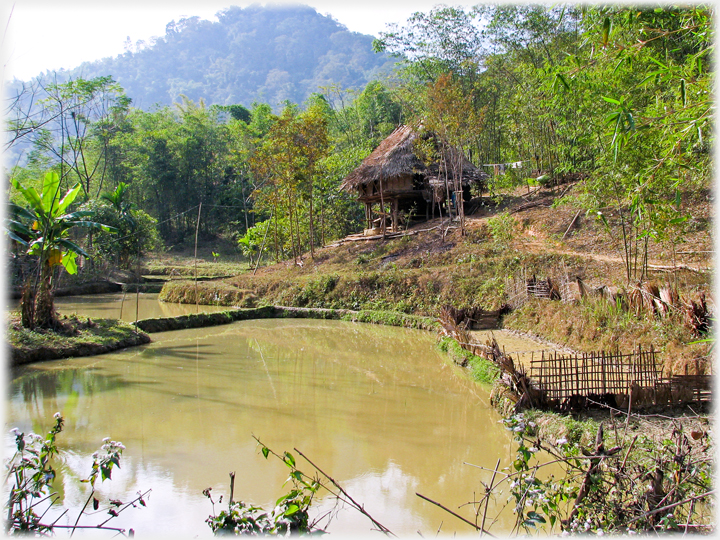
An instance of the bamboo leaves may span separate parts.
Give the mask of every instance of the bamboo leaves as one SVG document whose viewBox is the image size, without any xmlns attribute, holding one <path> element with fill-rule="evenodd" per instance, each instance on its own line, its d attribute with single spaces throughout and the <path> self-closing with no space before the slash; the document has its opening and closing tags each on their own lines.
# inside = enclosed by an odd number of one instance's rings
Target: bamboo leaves
<svg viewBox="0 0 720 540">
<path fill-rule="evenodd" d="M 616 106 L 615 110 L 610 113 L 606 116 L 606 124 L 613 124 L 613 135 L 609 146 L 613 149 L 614 159 L 617 162 L 619 149 L 627 142 L 629 133 L 635 131 L 636 127 L 632 110 L 625 104 L 623 99 L 618 100 L 610 97 L 603 96 L 602 99 L 611 104 Z"/>
</svg>

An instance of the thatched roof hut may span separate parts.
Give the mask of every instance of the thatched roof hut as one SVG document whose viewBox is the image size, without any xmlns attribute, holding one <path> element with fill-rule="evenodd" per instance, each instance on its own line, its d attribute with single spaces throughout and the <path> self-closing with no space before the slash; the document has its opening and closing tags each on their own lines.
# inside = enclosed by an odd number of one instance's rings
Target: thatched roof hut
<svg viewBox="0 0 720 540">
<path fill-rule="evenodd" d="M 392 216 L 392 228 L 398 227 L 398 213 L 414 207 L 417 213 L 424 207 L 426 218 L 432 209 L 434 216 L 434 205 L 445 203 L 447 193 L 446 176 L 452 184 L 452 172 L 445 173 L 445 167 L 437 162 L 426 165 L 420 156 L 421 152 L 416 141 L 420 135 L 411 126 L 402 125 L 394 131 L 353 171 L 342 182 L 340 189 L 350 192 L 357 192 L 359 200 L 365 203 L 368 228 L 372 228 L 372 205 L 380 203 L 380 216 Z M 461 181 L 463 189 L 463 201 L 470 200 L 470 187 L 474 184 L 484 185 L 487 175 L 476 168 L 464 157 Z M 435 144 L 434 139 L 429 135 L 424 135 L 425 140 Z M 389 214 L 383 209 L 387 203 L 391 208 Z M 458 152 L 452 148 L 450 152 Z"/>
</svg>

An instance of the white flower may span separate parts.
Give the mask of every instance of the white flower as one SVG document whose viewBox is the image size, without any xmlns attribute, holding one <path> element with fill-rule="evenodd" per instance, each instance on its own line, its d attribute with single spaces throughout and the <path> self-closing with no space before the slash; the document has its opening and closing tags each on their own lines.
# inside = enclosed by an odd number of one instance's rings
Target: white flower
<svg viewBox="0 0 720 540">
<path fill-rule="evenodd" d="M 10 429 L 10 433 L 16 436 L 17 437 L 21 435 L 21 433 L 17 427 L 16 427 L 11 430 Z"/>
<path fill-rule="evenodd" d="M 599 536 L 604 536 L 604 531 L 600 529 L 595 533 Z"/>
<path fill-rule="evenodd" d="M 538 451 L 538 448 L 533 446 L 528 449 L 529 452 L 534 453 Z"/>
<path fill-rule="evenodd" d="M 61 414 L 60 412 L 57 412 L 52 416 L 57 420 L 61 418 Z"/>
<path fill-rule="evenodd" d="M 111 441 L 110 437 L 105 437 L 102 441 L 103 443 L 107 443 Z"/>
<path fill-rule="evenodd" d="M 559 446 L 566 445 L 568 442 L 566 437 L 562 437 L 556 441 L 556 444 Z"/>
<path fill-rule="evenodd" d="M 99 456 L 98 452 L 94 452 L 92 455 L 92 458 L 95 460 L 97 460 L 98 456 Z"/>
</svg>

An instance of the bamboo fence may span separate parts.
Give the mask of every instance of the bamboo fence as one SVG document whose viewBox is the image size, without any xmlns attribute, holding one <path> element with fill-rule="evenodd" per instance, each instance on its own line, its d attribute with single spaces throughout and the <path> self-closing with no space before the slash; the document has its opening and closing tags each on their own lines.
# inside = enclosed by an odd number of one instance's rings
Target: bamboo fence
<svg viewBox="0 0 720 540">
<path fill-rule="evenodd" d="M 530 377 L 549 400 L 564 400 L 574 395 L 582 396 L 612 394 L 628 394 L 633 384 L 643 388 L 656 388 L 661 381 L 661 370 L 657 367 L 654 350 L 644 351 L 640 347 L 632 353 L 626 354 L 606 351 L 568 355 L 543 351 L 540 359 L 530 359 Z"/>
</svg>

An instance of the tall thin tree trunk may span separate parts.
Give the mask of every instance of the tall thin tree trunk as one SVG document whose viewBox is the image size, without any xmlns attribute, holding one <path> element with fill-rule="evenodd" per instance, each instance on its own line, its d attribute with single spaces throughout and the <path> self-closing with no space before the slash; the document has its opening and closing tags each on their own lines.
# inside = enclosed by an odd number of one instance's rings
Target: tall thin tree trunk
<svg viewBox="0 0 720 540">
<path fill-rule="evenodd" d="M 311 258 L 315 259 L 314 258 L 314 237 L 313 214 L 313 196 L 312 181 L 310 186 L 309 205 L 309 228 L 310 248 Z"/>
<path fill-rule="evenodd" d="M 294 261 L 297 265 L 297 253 L 295 243 L 294 229 L 293 218 L 293 209 L 292 200 L 288 194 L 288 209 L 290 229 L 291 241 L 291 245 Z"/>
<path fill-rule="evenodd" d="M 275 215 L 274 222 L 274 232 L 275 254 L 275 263 L 277 264 L 279 261 L 278 238 L 278 222 L 277 213 L 276 209 L 277 203 L 275 203 L 273 207 Z"/>
<path fill-rule="evenodd" d="M 321 197 L 321 244 L 323 248 L 325 245 L 325 231 L 324 210 L 324 197 Z"/>
</svg>

